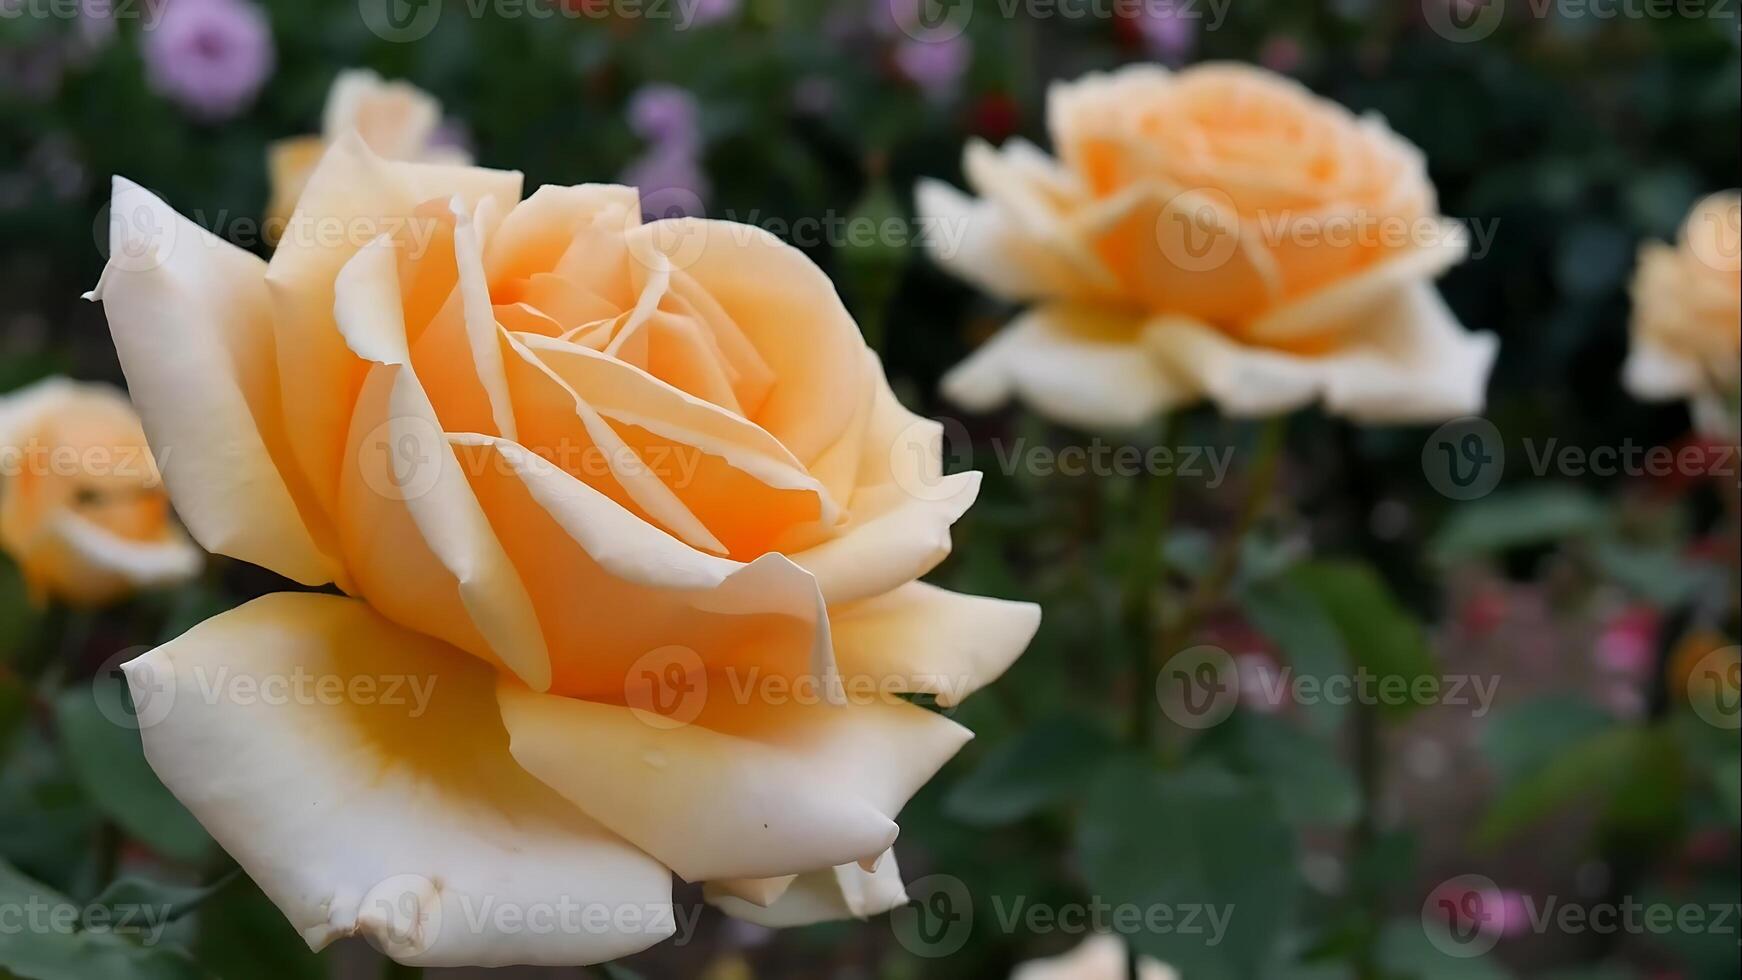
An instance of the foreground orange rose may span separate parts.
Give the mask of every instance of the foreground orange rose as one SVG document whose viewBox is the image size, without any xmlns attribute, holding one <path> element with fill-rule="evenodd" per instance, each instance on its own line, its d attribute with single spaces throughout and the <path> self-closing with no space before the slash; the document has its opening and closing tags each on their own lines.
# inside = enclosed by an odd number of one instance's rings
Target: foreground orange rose
<svg viewBox="0 0 1742 980">
<path fill-rule="evenodd" d="M 1017 139 L 998 150 L 977 142 L 966 149 L 965 170 L 979 200 L 932 181 L 918 187 L 918 209 L 952 246 L 936 250 L 943 265 L 994 294 L 1036 305 L 944 379 L 945 392 L 965 407 L 983 411 L 1016 393 L 1044 415 L 1086 426 L 1131 425 L 1170 408 L 1208 397 L 1231 415 L 1269 415 L 1322 400 L 1327 409 L 1365 422 L 1430 421 L 1479 411 L 1496 344 L 1492 335 L 1468 333 L 1457 324 L 1430 282 L 1467 254 L 1467 234 L 1440 215 L 1421 155 L 1375 117 L 1359 118 L 1282 77 L 1239 65 L 1206 65 L 1175 74 L 1149 65 L 1054 85 L 1047 110 L 1058 160 Z"/>
<path fill-rule="evenodd" d="M 202 556 L 173 521 L 161 480 L 138 420 L 124 394 L 110 386 L 51 378 L 0 397 L 0 547 L 18 563 L 34 601 L 54 599 L 82 607 L 114 601 L 138 589 L 174 583 L 198 574 Z"/>
<path fill-rule="evenodd" d="M 1654 241 L 1642 247 L 1633 287 L 1634 308 L 1632 345 L 1624 370 L 1624 383 L 1635 396 L 1647 400 L 1689 399 L 1692 404 L 1696 426 L 1705 433 L 1733 440 L 1737 438 L 1739 388 L 1742 384 L 1742 195 L 1735 191 L 1711 195 L 1698 203 L 1689 215 L 1675 247 Z"/>
<path fill-rule="evenodd" d="M 385 81 L 372 71 L 352 69 L 340 72 L 330 88 L 322 117 L 322 134 L 283 139 L 269 146 L 268 165 L 271 187 L 267 227 L 275 242 L 290 217 L 311 173 L 329 145 L 344 135 L 355 131 L 374 152 L 388 159 L 461 165 L 471 163 L 469 155 L 458 148 L 438 145 L 432 141 L 441 122 L 441 107 L 433 97 L 404 81 Z"/>
<path fill-rule="evenodd" d="M 670 873 L 698 882 L 730 913 L 776 926 L 879 912 L 904 899 L 891 847 L 901 806 L 969 736 L 960 726 L 904 696 L 926 692 L 947 706 L 1000 673 L 1026 645 L 1039 619 L 1035 606 L 953 594 L 915 581 L 949 551 L 949 526 L 974 500 L 979 474 L 939 475 L 940 427 L 902 409 L 826 277 L 798 252 L 753 227 L 688 219 L 643 225 L 635 191 L 613 186 L 545 187 L 522 202 L 519 173 L 383 161 L 355 138 L 340 140 L 312 176 L 292 226 L 361 229 L 354 242 L 283 240 L 268 265 L 207 235 L 137 186 L 117 180 L 112 260 L 98 286 L 127 375 L 176 502 L 201 543 L 312 586 L 334 581 L 347 595 L 275 594 L 218 617 L 129 666 L 147 754 L 157 772 L 315 946 L 361 932 L 402 962 L 427 964 L 586 963 L 622 956 L 673 933 Z"/>
</svg>

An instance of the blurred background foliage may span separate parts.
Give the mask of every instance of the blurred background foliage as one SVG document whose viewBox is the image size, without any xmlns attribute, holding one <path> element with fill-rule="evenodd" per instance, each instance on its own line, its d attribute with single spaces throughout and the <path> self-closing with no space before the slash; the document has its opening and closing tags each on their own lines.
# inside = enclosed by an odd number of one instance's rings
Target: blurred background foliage
<svg viewBox="0 0 1742 980">
<path fill-rule="evenodd" d="M 1154 718 L 1170 764 L 1158 767 L 1126 747 L 1134 709 L 1152 701 L 1153 676 L 1131 671 L 1119 584 L 1143 538 L 1132 531 L 1141 479 L 1037 474 L 1003 464 L 1000 446 L 1089 446 L 1093 438 L 1010 413 L 949 421 L 949 465 L 988 470 L 983 502 L 956 528 L 957 552 L 935 577 L 951 587 L 1044 603 L 1042 633 L 1008 677 L 958 710 L 980 737 L 905 811 L 899 852 L 923 918 L 939 886 L 964 890 L 975 918 L 944 954 L 881 920 L 770 934 L 709 916 L 697 937 L 626 963 L 643 976 L 891 977 L 1004 976 L 1017 961 L 1070 948 L 1081 936 L 1001 923 L 1011 905 L 1232 903 L 1237 912 L 1224 943 L 1142 932 L 1132 942 L 1196 980 L 1547 977 L 1563 980 L 1735 977 L 1738 928 L 1645 932 L 1511 928 L 1481 957 L 1437 935 L 1436 890 L 1471 873 L 1498 883 L 1501 903 L 1738 902 L 1738 735 L 1692 708 L 1688 665 L 1735 641 L 1736 474 L 1718 480 L 1531 471 L 1532 447 L 1688 445 L 1686 409 L 1634 403 L 1619 390 L 1633 261 L 1641 240 L 1670 237 L 1698 196 L 1739 183 L 1738 12 L 1717 3 L 1634 17 L 1646 4 L 1515 3 L 1492 36 L 1462 44 L 1432 30 L 1431 0 L 1245 0 L 1176 4 L 1170 25 L 1143 22 L 1166 3 L 1129 6 L 980 2 L 952 52 L 915 51 L 879 0 L 705 2 L 710 22 L 689 25 L 578 0 L 560 17 L 505 16 L 526 6 L 451 3 L 427 38 L 396 44 L 371 33 L 355 0 L 269 0 L 274 68 L 241 112 L 204 119 L 148 84 L 141 23 L 7 13 L 0 21 L 0 393 L 50 373 L 121 381 L 100 310 L 77 299 L 101 270 L 108 175 L 124 173 L 217 232 L 248 243 L 267 199 L 268 142 L 317 130 L 326 89 L 338 69 L 363 65 L 430 90 L 482 164 L 524 170 L 528 186 L 616 179 L 648 150 L 627 109 L 644 85 L 676 84 L 699 100 L 706 213 L 783 230 L 822 220 L 822 234 L 792 236 L 835 280 L 909 406 L 942 417 L 935 381 L 1011 312 L 943 275 L 909 242 L 828 234 L 829 221 L 906 219 L 918 176 L 959 181 L 963 142 L 1022 135 L 1043 145 L 1047 83 L 1134 60 L 1263 62 L 1360 111 L 1376 111 L 1426 152 L 1445 212 L 1477 228 L 1477 254 L 1441 283 L 1463 323 L 1502 337 L 1489 408 L 1511 463 L 1499 490 L 1471 503 L 1447 499 L 1423 473 L 1424 429 L 1359 429 L 1310 413 L 1291 419 L 1274 497 L 1242 538 L 1237 503 L 1256 476 L 1255 431 L 1202 410 L 1180 420 L 1178 444 L 1236 450 L 1228 484 L 1181 478 L 1162 588 L 1188 596 L 1234 541 L 1239 572 L 1187 638 L 1233 653 L 1244 671 L 1492 680 L 1495 705 L 1243 705 L 1203 733 Z M 45 936 L 0 932 L 0 976 L 121 978 L 366 976 L 378 968 L 364 949 L 313 956 L 144 767 L 112 667 L 136 651 L 278 584 L 266 573 L 217 559 L 200 582 L 94 614 L 30 607 L 11 567 L 0 562 L 0 900 L 53 893 L 85 907 L 149 899 L 186 910 L 158 945 L 90 929 Z M 1148 447 L 1157 431 L 1119 437 Z"/>
</svg>

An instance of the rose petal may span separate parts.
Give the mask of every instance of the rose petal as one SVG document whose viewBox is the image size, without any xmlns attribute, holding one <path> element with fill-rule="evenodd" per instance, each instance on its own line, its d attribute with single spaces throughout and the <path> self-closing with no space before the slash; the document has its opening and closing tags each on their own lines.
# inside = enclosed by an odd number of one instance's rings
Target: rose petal
<svg viewBox="0 0 1742 980">
<path fill-rule="evenodd" d="M 873 871 L 867 871 L 859 862 L 771 881 L 780 885 L 777 895 L 758 894 L 755 885 L 771 879 L 734 880 L 706 883 L 704 898 L 731 916 L 771 928 L 792 928 L 821 922 L 849 919 L 864 920 L 908 902 L 893 849 L 880 857 Z M 767 901 L 754 901 L 759 897 L 768 897 Z"/>
<path fill-rule="evenodd" d="M 920 582 L 911 582 L 888 593 L 830 610 L 838 668 L 845 684 L 868 683 L 884 690 L 934 694 L 939 705 L 948 708 L 1001 675 L 1027 647 L 1040 623 L 1039 605 L 959 594 Z"/>
<path fill-rule="evenodd" d="M 969 737 L 966 730 L 937 714 L 898 701 L 836 706 L 809 702 L 767 703 L 755 675 L 742 671 L 723 677 L 708 677 L 701 714 L 694 723 L 673 727 L 654 724 L 631 708 L 532 693 L 508 684 L 499 693 L 515 759 L 585 812 L 648 851 L 687 880 L 772 877 L 847 864 L 881 855 L 897 836 L 893 819 L 907 800 Z"/>
<path fill-rule="evenodd" d="M 333 596 L 278 593 L 223 614 L 127 665 L 148 759 L 161 779 L 262 888 L 315 950 L 344 935 L 362 934 L 401 962 L 426 965 L 587 964 L 631 954 L 671 935 L 670 878 L 666 869 L 582 815 L 514 764 L 493 700 L 494 671 L 428 637 L 393 626 L 360 602 Z M 600 909 L 627 928 L 596 929 Z M 524 928 L 537 917 L 552 928 Z"/>
<path fill-rule="evenodd" d="M 303 584 L 318 585 L 344 578 L 331 535 L 312 493 L 301 487 L 284 433 L 264 263 L 185 220 L 140 186 L 117 176 L 114 185 L 111 261 L 89 298 L 103 301 L 123 370 L 172 497 L 192 534 L 207 550 L 266 567 Z"/>
<path fill-rule="evenodd" d="M 1027 311 L 945 376 L 941 386 L 949 399 L 973 411 L 987 411 L 1014 396 L 1049 418 L 1088 429 L 1126 428 L 1142 424 L 1192 397 L 1191 388 L 1177 381 L 1135 341 L 1142 326 L 1136 317 L 1082 306 L 1053 303 Z"/>
</svg>

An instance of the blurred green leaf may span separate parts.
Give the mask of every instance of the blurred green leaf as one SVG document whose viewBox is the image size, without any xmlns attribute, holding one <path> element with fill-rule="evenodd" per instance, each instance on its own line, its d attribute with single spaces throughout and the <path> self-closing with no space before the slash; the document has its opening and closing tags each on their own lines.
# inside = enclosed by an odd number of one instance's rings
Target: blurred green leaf
<svg viewBox="0 0 1742 980">
<path fill-rule="evenodd" d="M 1605 575 L 1648 601 L 1663 607 L 1674 607 L 1686 602 L 1718 577 L 1714 568 L 1691 561 L 1679 545 L 1645 546 L 1607 537 L 1594 543 L 1591 552 L 1597 565 Z"/>
<path fill-rule="evenodd" d="M 1240 606 L 1253 627 L 1277 645 L 1286 659 L 1286 664 L 1296 677 L 1311 678 L 1322 684 L 1325 678 L 1346 674 L 1349 668 L 1348 652 L 1334 622 L 1315 596 L 1298 583 L 1283 576 L 1249 584 L 1239 595 Z M 1344 717 L 1346 706 L 1334 698 L 1317 698 L 1302 708 L 1309 728 L 1321 735 L 1335 731 Z"/>
<path fill-rule="evenodd" d="M 1243 712 L 1230 721 L 1237 733 L 1237 754 L 1243 768 L 1270 789 L 1289 823 L 1299 827 L 1346 827 L 1359 815 L 1361 800 L 1354 774 L 1343 763 L 1332 744 L 1320 736 L 1298 730 L 1281 718 Z"/>
<path fill-rule="evenodd" d="M 1629 726 L 1604 729 L 1567 744 L 1539 766 L 1533 776 L 1519 781 L 1500 795 L 1478 825 L 1476 839 L 1479 846 L 1493 847 L 1549 814 L 1576 801 L 1588 801 L 1602 808 L 1605 829 L 1662 832 L 1680 805 L 1681 768 L 1672 735 L 1660 729 Z"/>
<path fill-rule="evenodd" d="M 1389 976 L 1402 980 L 1507 980 L 1511 975 L 1484 955 L 1474 955 L 1454 938 L 1443 932 L 1442 927 L 1417 919 L 1398 919 L 1387 924 L 1381 933 L 1377 950 L 1379 963 Z"/>
<path fill-rule="evenodd" d="M 1595 531 L 1602 523 L 1606 514 L 1599 500 L 1583 490 L 1567 485 L 1532 485 L 1517 489 L 1499 491 L 1483 498 L 1459 504 L 1429 545 L 1432 558 L 1440 562 L 1503 551 L 1514 548 L 1544 544 Z"/>
<path fill-rule="evenodd" d="M 144 757 L 138 732 L 113 719 L 131 719 L 125 682 L 118 677 L 96 677 L 89 686 L 70 688 L 56 699 L 56 721 L 66 758 L 80 785 L 97 807 L 129 834 L 165 856 L 194 864 L 209 854 L 214 845 L 201 826 L 161 784 Z"/>
<path fill-rule="evenodd" d="M 0 968 L 26 980 L 200 980 L 211 977 L 183 951 L 165 946 L 142 945 L 103 923 L 90 906 L 83 906 L 0 862 L 0 907 L 16 911 L 17 927 L 0 928 Z"/>
<path fill-rule="evenodd" d="M 1436 662 L 1420 624 L 1396 599 L 1372 567 L 1348 561 L 1317 561 L 1303 563 L 1289 572 L 1288 579 L 1316 599 L 1337 629 L 1353 664 L 1371 675 L 1380 684 L 1413 690 L 1418 680 L 1431 678 L 1436 672 Z M 1380 709 L 1402 716 L 1423 706 L 1415 697 L 1385 698 Z"/>
<path fill-rule="evenodd" d="M 945 801 L 945 813 L 966 823 L 982 826 L 1001 826 L 1019 821 L 1062 799 L 1078 794 L 1113 749 L 1114 742 L 1106 733 L 1078 718 L 1067 717 L 1044 720 L 994 748 L 975 770 L 955 784 Z"/>
<path fill-rule="evenodd" d="M 226 980 L 320 980 L 327 975 L 326 955 L 312 953 L 296 929 L 246 875 L 226 886 L 222 894 L 201 906 L 196 917 L 197 933 L 192 947 L 200 964 Z"/>
<path fill-rule="evenodd" d="M 1106 767 L 1091 788 L 1078 829 L 1077 846 L 1091 892 L 1109 903 L 1145 910 L 1169 910 L 1177 929 L 1144 929 L 1129 937 L 1138 950 L 1163 960 L 1195 980 L 1256 980 L 1270 976 L 1279 963 L 1282 942 L 1294 919 L 1298 897 L 1295 838 L 1262 789 L 1227 773 L 1204 769 L 1173 773 L 1160 772 L 1140 760 L 1128 760 Z M 1227 916 L 1230 909 L 1239 912 L 1224 920 L 1225 934 L 1213 934 L 1208 914 Z M 1201 932 L 1189 932 L 1183 927 L 1185 914 L 1197 914 Z"/>
<path fill-rule="evenodd" d="M 1614 718 L 1596 705 L 1575 695 L 1552 695 L 1498 710 L 1490 717 L 1479 736 L 1482 751 L 1504 787 L 1530 776 L 1569 747 L 1616 725 Z"/>
</svg>

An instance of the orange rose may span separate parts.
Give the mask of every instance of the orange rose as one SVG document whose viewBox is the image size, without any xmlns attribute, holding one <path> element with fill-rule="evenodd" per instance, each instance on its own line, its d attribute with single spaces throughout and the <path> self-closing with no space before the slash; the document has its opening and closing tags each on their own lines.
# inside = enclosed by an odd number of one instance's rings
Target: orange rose
<svg viewBox="0 0 1742 980">
<path fill-rule="evenodd" d="M 1440 216 L 1421 154 L 1374 117 L 1360 118 L 1279 76 L 1241 65 L 1206 65 L 1175 74 L 1145 65 L 1054 86 L 1047 111 L 1058 160 L 1017 139 L 996 150 L 979 142 L 968 147 L 964 169 L 980 200 L 933 181 L 918 188 L 919 211 L 939 229 L 937 257 L 945 266 L 996 295 L 1036 305 L 945 379 L 945 392 L 967 408 L 986 409 L 1018 393 L 1042 414 L 1089 426 L 1136 424 L 1166 409 L 1208 397 L 1231 415 L 1269 415 L 1321 400 L 1328 409 L 1364 421 L 1429 421 L 1479 411 L 1496 344 L 1492 335 L 1467 333 L 1456 323 L 1430 282 L 1468 251 L 1465 230 Z"/>
<path fill-rule="evenodd" d="M 161 776 L 314 945 L 362 932 L 401 962 L 430 964 L 585 963 L 622 956 L 671 934 L 670 873 L 698 882 L 731 914 L 778 925 L 877 913 L 903 900 L 891 847 L 901 806 L 969 736 L 959 725 L 906 699 L 928 693 L 947 706 L 999 674 L 1024 648 L 1039 619 L 1036 607 L 951 593 L 916 581 L 948 553 L 950 525 L 974 500 L 979 474 L 940 475 L 940 427 L 902 409 L 827 278 L 796 250 L 746 225 L 686 219 L 642 225 L 636 192 L 613 186 L 546 187 L 521 201 L 519 173 L 384 161 L 353 136 L 328 151 L 299 201 L 297 220 L 352 230 L 344 243 L 287 237 L 268 264 L 211 237 L 137 186 L 116 181 L 114 255 L 98 287 L 128 377 L 178 506 L 202 544 L 313 586 L 334 581 L 347 596 L 279 594 L 215 618 L 129 667 L 149 759 Z M 299 671 L 346 693 L 405 676 L 431 691 L 423 710 L 368 699 L 213 697 L 212 676 L 260 676 L 287 690 Z M 517 928 L 478 910 L 497 907 L 550 926 Z"/>
<path fill-rule="evenodd" d="M 1742 208 L 1742 195 L 1735 191 L 1711 195 L 1698 203 L 1688 217 L 1675 247 L 1652 241 L 1641 249 L 1633 289 L 1634 307 L 1632 348 L 1624 368 L 1624 383 L 1635 396 L 1647 400 L 1691 399 L 1697 427 L 1711 435 L 1735 440 L 1738 432 L 1738 389 L 1742 382 Z"/>
<path fill-rule="evenodd" d="M 17 562 L 35 601 L 55 599 L 77 606 L 101 605 L 138 589 L 169 584 L 194 576 L 202 566 L 201 555 L 175 523 L 144 433 L 125 395 L 109 386 L 51 378 L 0 397 L 0 547 Z"/>
</svg>

